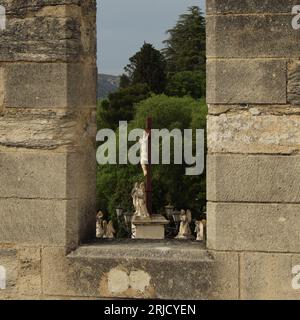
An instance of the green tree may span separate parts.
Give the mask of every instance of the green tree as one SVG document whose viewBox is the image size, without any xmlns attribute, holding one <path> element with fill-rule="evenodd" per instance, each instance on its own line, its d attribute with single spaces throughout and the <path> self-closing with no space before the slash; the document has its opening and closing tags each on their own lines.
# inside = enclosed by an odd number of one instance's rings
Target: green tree
<svg viewBox="0 0 300 320">
<path fill-rule="evenodd" d="M 131 82 L 129 78 L 126 74 L 122 74 L 120 78 L 120 81 L 119 88 L 126 88 L 130 86 L 131 84 Z"/>
<path fill-rule="evenodd" d="M 175 74 L 173 73 L 184 71 L 205 71 L 206 55 L 206 43 L 205 20 L 200 8 L 197 6 L 193 6 L 188 8 L 188 13 L 181 15 L 175 27 L 167 31 L 169 38 L 163 42 L 167 46 L 163 51 L 167 64 L 168 73 Z"/>
<path fill-rule="evenodd" d="M 137 85 L 132 85 L 126 88 L 120 89 L 116 92 L 109 94 L 108 99 L 101 101 L 98 105 L 98 128 L 108 128 L 116 130 L 119 124 L 119 121 L 129 121 L 133 119 L 134 113 L 134 105 L 139 102 L 149 97 L 150 93 L 148 86 L 145 84 L 135 84 Z"/>
<path fill-rule="evenodd" d="M 197 71 L 183 71 L 177 73 L 170 77 L 168 84 L 166 88 L 166 92 L 169 96 L 173 96 L 182 97 L 188 95 L 196 99 L 198 99 L 205 95 L 205 76 L 203 72 Z"/>
<path fill-rule="evenodd" d="M 159 129 L 166 128 L 170 130 L 177 128 L 181 129 L 192 128 L 205 128 L 206 122 L 207 108 L 204 100 L 197 101 L 189 97 L 177 98 L 179 97 L 168 97 L 164 95 L 155 95 L 137 104 L 134 118 L 129 125 L 129 130 L 135 128 L 144 128 L 147 116 L 153 117 L 153 127 Z M 186 165 L 153 165 L 153 207 L 156 212 L 161 212 L 170 200 L 178 209 L 185 208 L 190 208 L 195 215 L 199 215 L 205 206 L 205 174 L 198 176 L 185 176 L 185 169 Z M 114 217 L 116 207 L 121 204 L 124 209 L 132 211 L 131 189 L 136 181 L 143 181 L 141 166 L 127 165 L 111 165 L 99 166 L 97 178 L 98 208 L 105 212 L 109 212 L 110 216 Z"/>
<path fill-rule="evenodd" d="M 136 113 L 134 119 L 131 123 L 131 128 L 144 127 L 147 116 L 151 116 L 153 120 L 153 128 L 161 129 L 166 128 L 170 130 L 177 128 L 182 130 L 190 128 L 197 129 L 206 129 L 207 106 L 204 100 L 196 100 L 190 97 L 185 97 L 181 98 L 175 97 L 169 97 L 165 95 L 155 95 L 146 100 L 140 102 L 136 107 Z M 153 207 L 158 211 L 163 210 L 169 199 L 178 209 L 185 208 L 190 208 L 194 212 L 199 214 L 205 205 L 206 201 L 205 192 L 205 174 L 198 176 L 185 176 L 186 164 L 178 165 L 173 164 L 167 165 L 153 165 Z M 174 153 L 174 148 L 171 148 L 171 160 Z M 195 138 L 193 142 L 195 144 Z"/>
<path fill-rule="evenodd" d="M 161 93 L 164 91 L 166 84 L 166 63 L 163 55 L 159 51 L 154 48 L 152 44 L 144 43 L 140 51 L 130 58 L 130 63 L 125 67 L 128 77 L 133 85 L 140 83 L 147 84 L 151 90 L 155 93 Z"/>
</svg>

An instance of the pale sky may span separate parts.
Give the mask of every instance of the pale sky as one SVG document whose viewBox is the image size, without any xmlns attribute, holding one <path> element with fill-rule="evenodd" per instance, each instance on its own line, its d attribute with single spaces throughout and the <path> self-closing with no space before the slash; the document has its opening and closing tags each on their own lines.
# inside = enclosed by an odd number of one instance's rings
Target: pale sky
<svg viewBox="0 0 300 320">
<path fill-rule="evenodd" d="M 173 27 L 178 19 L 179 15 L 186 12 L 188 7 L 196 5 L 200 5 L 203 11 L 205 7 L 205 0 L 97 0 L 98 8 L 97 12 L 98 52 L 98 72 L 107 74 L 118 75 L 122 73 L 124 67 L 129 63 L 129 58 L 136 53 L 145 42 L 151 43 L 158 49 L 164 48 L 162 43 L 167 37 L 165 31 Z"/>
</svg>

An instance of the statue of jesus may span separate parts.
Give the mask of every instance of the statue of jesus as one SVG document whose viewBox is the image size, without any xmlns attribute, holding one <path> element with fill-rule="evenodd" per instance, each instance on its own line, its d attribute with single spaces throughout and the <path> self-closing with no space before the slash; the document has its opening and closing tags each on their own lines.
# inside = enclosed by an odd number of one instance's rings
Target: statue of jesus
<svg viewBox="0 0 300 320">
<path fill-rule="evenodd" d="M 148 155 L 148 143 L 149 133 L 148 133 L 145 131 L 144 130 L 143 137 L 139 139 L 140 146 L 140 153 L 141 159 L 140 161 L 142 168 L 144 176 L 147 176 Z"/>
</svg>

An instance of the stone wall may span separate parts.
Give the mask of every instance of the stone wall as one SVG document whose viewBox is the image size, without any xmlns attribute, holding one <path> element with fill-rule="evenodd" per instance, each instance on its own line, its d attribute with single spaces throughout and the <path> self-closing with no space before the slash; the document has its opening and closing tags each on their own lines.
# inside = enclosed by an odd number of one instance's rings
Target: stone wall
<svg viewBox="0 0 300 320">
<path fill-rule="evenodd" d="M 0 0 L 7 13 L 7 29 L 0 32 L 0 263 L 7 271 L 7 289 L 0 291 L 0 298 L 69 299 L 81 298 L 86 299 L 114 298 L 249 299 L 300 298 L 300 292 L 292 288 L 292 266 L 300 264 L 300 164 L 300 111 L 300 62 L 299 57 L 300 31 L 292 28 L 292 8 L 298 0 L 207 0 L 207 66 L 208 76 L 207 99 L 209 104 L 207 180 L 208 202 L 208 248 L 198 244 L 164 242 L 142 243 L 82 244 L 95 234 L 95 107 L 96 103 L 95 0 Z"/>
<path fill-rule="evenodd" d="M 49 0 L 45 1 L 33 0 L 1 0 L 0 5 L 5 6 L 7 16 L 6 29 L 0 32 L 0 222 L 0 262 L 7 270 L 7 290 L 0 290 L 0 297 L 42 297 L 42 259 L 44 252 L 62 250 L 67 253 L 76 248 L 80 243 L 93 236 L 95 231 L 95 144 L 96 68 L 95 53 L 96 47 L 95 32 L 95 2 L 88 0 Z"/>
<path fill-rule="evenodd" d="M 300 31 L 292 29 L 292 9 L 300 1 L 286 0 L 207 0 L 207 65 L 208 75 L 207 100 L 209 104 L 208 135 L 208 248 L 212 250 L 237 252 L 239 256 L 239 298 L 300 298 L 300 292 L 292 288 L 292 266 L 300 262 L 300 194 L 299 190 L 300 162 L 300 111 L 299 90 L 300 70 L 299 65 Z"/>
</svg>

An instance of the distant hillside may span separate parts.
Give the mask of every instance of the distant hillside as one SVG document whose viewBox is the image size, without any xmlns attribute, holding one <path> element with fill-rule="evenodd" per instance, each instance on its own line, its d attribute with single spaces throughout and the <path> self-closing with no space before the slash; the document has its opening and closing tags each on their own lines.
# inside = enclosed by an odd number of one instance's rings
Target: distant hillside
<svg viewBox="0 0 300 320">
<path fill-rule="evenodd" d="M 98 99 L 102 99 L 107 98 L 108 94 L 112 92 L 114 92 L 118 90 L 120 81 L 120 77 L 118 76 L 109 75 L 105 74 L 99 74 L 98 77 L 98 88 L 97 97 Z"/>
</svg>

